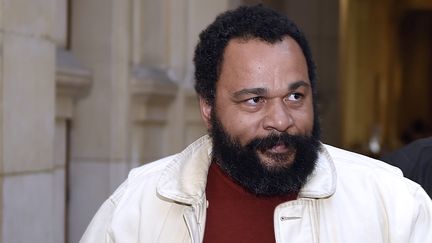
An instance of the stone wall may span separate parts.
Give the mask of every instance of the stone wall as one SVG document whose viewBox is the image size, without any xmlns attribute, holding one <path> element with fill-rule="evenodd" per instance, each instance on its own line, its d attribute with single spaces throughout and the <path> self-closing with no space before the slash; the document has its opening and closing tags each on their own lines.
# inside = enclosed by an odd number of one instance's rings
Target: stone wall
<svg viewBox="0 0 432 243">
<path fill-rule="evenodd" d="M 46 0 L 35 1 L 0 1 L 0 87 L 0 122 L 1 126 L 0 135 L 0 183 L 1 187 L 0 204 L 1 213 L 0 224 L 0 242 L 53 242 L 56 230 L 62 231 L 54 223 L 60 220 L 53 210 L 55 206 L 54 193 L 58 179 L 56 175 L 56 167 L 53 157 L 54 153 L 55 101 L 55 43 L 53 37 L 53 31 L 54 13 L 51 2 Z"/>
</svg>

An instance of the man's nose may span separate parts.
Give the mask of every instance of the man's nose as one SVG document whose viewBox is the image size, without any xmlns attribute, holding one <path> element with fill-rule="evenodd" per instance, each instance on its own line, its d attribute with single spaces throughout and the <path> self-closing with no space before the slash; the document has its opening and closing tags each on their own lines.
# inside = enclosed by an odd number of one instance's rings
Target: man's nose
<svg viewBox="0 0 432 243">
<path fill-rule="evenodd" d="M 267 110 L 263 122 L 264 129 L 269 130 L 275 130 L 279 132 L 286 132 L 292 125 L 293 127 L 294 121 L 291 112 L 287 104 L 286 104 L 282 101 L 273 101 L 275 102 L 271 102 L 267 103 Z"/>
</svg>

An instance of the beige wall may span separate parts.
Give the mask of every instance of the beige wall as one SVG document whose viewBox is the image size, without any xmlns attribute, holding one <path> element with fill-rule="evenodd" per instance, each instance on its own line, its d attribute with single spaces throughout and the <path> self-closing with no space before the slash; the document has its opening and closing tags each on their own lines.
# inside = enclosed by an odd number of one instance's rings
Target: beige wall
<svg viewBox="0 0 432 243">
<path fill-rule="evenodd" d="M 53 11 L 50 1 L 42 0 L 28 2 L 20 1 L 0 1 L 1 10 L 0 21 L 0 76 L 1 91 L 0 96 L 1 129 L 0 136 L 1 143 L 0 156 L 1 214 L 0 223 L 1 228 L 0 235 L 0 242 L 52 242 L 56 236 L 54 230 L 62 230 L 53 225 L 58 219 L 52 209 L 55 203 L 53 199 L 57 179 L 55 175 L 56 169 L 53 159 L 54 151 L 54 133 L 55 97 L 54 93 L 55 83 L 55 44 L 52 37 L 53 29 Z M 22 225 L 26 225 L 25 231 Z"/>
</svg>

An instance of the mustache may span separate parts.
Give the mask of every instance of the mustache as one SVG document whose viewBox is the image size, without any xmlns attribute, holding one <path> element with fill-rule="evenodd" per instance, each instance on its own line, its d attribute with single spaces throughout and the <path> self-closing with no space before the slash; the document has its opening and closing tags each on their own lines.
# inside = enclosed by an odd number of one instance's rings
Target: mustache
<svg viewBox="0 0 432 243">
<path fill-rule="evenodd" d="M 250 150 L 255 150 L 264 151 L 272 148 L 278 145 L 283 145 L 287 147 L 296 148 L 297 148 L 298 144 L 299 144 L 305 141 L 309 137 L 297 135 L 292 135 L 285 133 L 272 133 L 267 136 L 258 138 L 255 138 L 248 143 L 245 147 Z"/>
</svg>

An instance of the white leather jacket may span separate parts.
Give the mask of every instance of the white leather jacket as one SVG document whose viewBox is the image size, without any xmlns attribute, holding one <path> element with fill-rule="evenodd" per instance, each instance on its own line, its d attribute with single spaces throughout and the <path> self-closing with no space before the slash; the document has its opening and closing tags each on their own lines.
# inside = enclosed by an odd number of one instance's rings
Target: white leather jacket
<svg viewBox="0 0 432 243">
<path fill-rule="evenodd" d="M 302 242 L 343 243 L 432 243 L 432 201 L 420 186 L 402 176 L 399 170 L 377 160 L 329 146 L 323 145 L 316 168 L 310 179 L 301 191 L 297 200 L 291 201 L 278 205 L 274 212 L 274 225 L 276 242 L 298 243 Z M 205 135 L 180 153 L 140 167 L 132 170 L 127 179 L 101 207 L 91 222 L 80 242 L 84 243 L 115 242 L 129 243 L 140 242 L 150 243 L 161 242 L 165 243 L 186 242 L 198 243 L 202 241 L 208 203 L 205 194 L 207 174 L 210 162 L 211 144 L 209 137 Z"/>
</svg>

